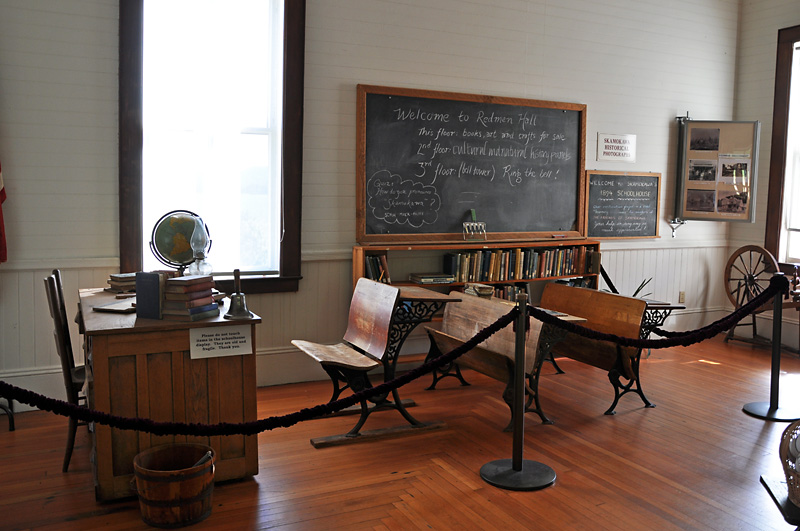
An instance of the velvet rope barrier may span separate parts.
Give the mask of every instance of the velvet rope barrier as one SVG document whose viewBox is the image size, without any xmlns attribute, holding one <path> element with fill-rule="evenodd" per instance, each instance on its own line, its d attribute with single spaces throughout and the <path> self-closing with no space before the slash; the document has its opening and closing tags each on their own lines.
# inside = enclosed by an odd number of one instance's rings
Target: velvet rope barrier
<svg viewBox="0 0 800 531">
<path fill-rule="evenodd" d="M 789 280 L 781 275 L 776 275 L 771 278 L 769 287 L 749 302 L 727 316 L 694 331 L 682 332 L 671 332 L 658 329 L 654 330 L 658 335 L 662 335 L 666 339 L 649 339 L 627 338 L 590 329 L 577 324 L 561 320 L 557 317 L 534 307 L 529 307 L 530 315 L 535 318 L 545 323 L 560 327 L 565 330 L 588 338 L 613 342 L 626 347 L 647 348 L 657 349 L 678 346 L 688 346 L 710 338 L 720 333 L 728 330 L 748 315 L 754 312 L 779 294 L 788 294 Z"/>
<path fill-rule="evenodd" d="M 451 362 L 512 322 L 518 313 L 519 309 L 515 308 L 510 312 L 482 330 L 463 345 L 389 381 L 332 402 L 321 404 L 284 415 L 271 417 L 251 422 L 207 424 L 195 423 L 158 422 L 150 419 L 121 417 L 75 405 L 64 401 L 51 398 L 0 381 L 0 396 L 60 415 L 72 417 L 80 421 L 97 423 L 125 430 L 132 430 L 159 435 L 217 436 L 238 434 L 251 435 L 281 427 L 289 427 L 303 421 L 333 413 L 375 396 L 387 393 L 430 372 L 435 368 Z"/>
<path fill-rule="evenodd" d="M 120 429 L 141 431 L 157 435 L 178 435 L 215 436 L 239 434 L 251 435 L 281 427 L 288 427 L 303 421 L 333 413 L 375 396 L 387 393 L 455 360 L 513 321 L 519 310 L 515 308 L 510 312 L 479 332 L 463 345 L 389 381 L 340 399 L 287 414 L 244 423 L 220 423 L 216 424 L 159 422 L 149 419 L 121 417 L 75 405 L 35 393 L 0 380 L 0 396 L 63 416 L 68 416 L 84 422 L 94 422 Z M 621 337 L 597 331 L 561 320 L 536 308 L 530 307 L 530 315 L 543 322 L 589 338 L 615 342 L 623 346 L 658 349 L 674 346 L 687 346 L 702 341 L 730 328 L 780 293 L 788 293 L 789 281 L 785 277 L 777 275 L 771 278 L 769 288 L 731 314 L 711 324 L 694 331 L 684 332 L 670 332 L 671 337 L 665 339 L 647 340 Z"/>
</svg>

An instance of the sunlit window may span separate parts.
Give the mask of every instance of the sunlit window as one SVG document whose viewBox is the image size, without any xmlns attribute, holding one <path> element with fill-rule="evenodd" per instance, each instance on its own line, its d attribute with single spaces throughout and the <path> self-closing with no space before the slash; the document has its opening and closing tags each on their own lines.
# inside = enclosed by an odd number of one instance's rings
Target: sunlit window
<svg viewBox="0 0 800 531">
<path fill-rule="evenodd" d="M 786 152 L 784 192 L 784 223 L 782 224 L 780 250 L 786 253 L 778 259 L 783 262 L 800 262 L 800 42 L 795 42 L 792 60 Z"/>
<path fill-rule="evenodd" d="M 152 0 L 144 3 L 142 232 L 143 249 L 148 250 L 152 228 L 161 216 L 173 210 L 188 210 L 198 214 L 207 224 L 213 244 L 207 257 L 216 274 L 240 269 L 246 272 L 277 273 L 280 266 L 280 241 L 283 231 L 281 215 L 281 150 L 283 75 L 283 0 Z M 144 270 L 164 268 L 149 252 L 143 252 Z"/>
</svg>

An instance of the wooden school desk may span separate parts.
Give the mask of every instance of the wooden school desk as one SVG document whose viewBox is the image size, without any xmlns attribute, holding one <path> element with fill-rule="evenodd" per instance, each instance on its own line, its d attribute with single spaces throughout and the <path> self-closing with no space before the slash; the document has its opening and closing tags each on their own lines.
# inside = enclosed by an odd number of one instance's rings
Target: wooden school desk
<svg viewBox="0 0 800 531">
<path fill-rule="evenodd" d="M 417 405 L 413 399 L 400 399 L 399 389 L 393 389 L 389 398 L 389 393 L 372 397 L 373 406 L 366 408 L 357 406 L 343 410 L 340 414 L 346 414 L 360 412 L 360 417 L 353 429 L 348 433 L 322 437 L 312 438 L 310 442 L 316 448 L 387 437 L 416 429 L 430 429 L 442 427 L 442 422 L 424 423 L 419 421 L 408 412 L 407 407 Z M 448 303 L 461 301 L 460 297 L 448 295 L 418 286 L 401 286 L 396 307 L 393 314 L 388 334 L 388 342 L 385 353 L 381 361 L 383 365 L 383 381 L 387 382 L 395 378 L 398 361 L 403 344 L 410 333 L 421 323 L 429 322 L 435 313 L 440 310 Z M 366 431 L 359 431 L 369 415 L 373 412 L 387 407 L 397 410 L 410 425 Z M 338 392 L 335 392 L 332 401 L 338 397 Z M 338 386 L 338 382 L 334 379 L 334 386 Z"/>
<path fill-rule="evenodd" d="M 92 307 L 114 302 L 114 296 L 100 289 L 80 290 L 80 306 L 85 332 L 85 355 L 93 377 L 89 392 L 89 407 L 117 416 L 148 418 L 157 421 L 215 424 L 221 422 L 239 423 L 257 420 L 256 400 L 255 325 L 262 320 L 256 316 L 249 320 L 228 320 L 223 318 L 230 300 L 226 298 L 218 317 L 195 322 L 141 319 L 134 314 L 95 312 Z M 238 435 L 209 437 L 163 436 L 96 425 L 93 434 L 92 456 L 97 500 L 111 500 L 135 495 L 130 486 L 133 470 L 133 458 L 140 452 L 153 446 L 175 442 L 196 442 L 213 446 L 217 457 L 215 477 L 217 481 L 241 478 L 258 474 L 257 435 Z M 190 330 L 206 328 L 213 332 L 227 331 L 250 337 L 250 350 L 247 354 L 193 359 L 190 354 Z"/>
</svg>

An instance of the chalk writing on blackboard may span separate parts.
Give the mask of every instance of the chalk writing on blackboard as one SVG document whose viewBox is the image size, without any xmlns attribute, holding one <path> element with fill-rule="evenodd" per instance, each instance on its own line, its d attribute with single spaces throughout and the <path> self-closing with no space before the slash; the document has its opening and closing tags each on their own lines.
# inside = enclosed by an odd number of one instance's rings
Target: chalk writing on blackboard
<svg viewBox="0 0 800 531">
<path fill-rule="evenodd" d="M 500 234 L 515 234 L 556 231 L 578 231 L 582 229 L 583 152 L 585 121 L 583 105 L 376 87 L 359 86 L 359 173 L 359 237 L 434 234 L 461 238 L 463 224 L 474 210 L 489 232 Z"/>
<path fill-rule="evenodd" d="M 382 170 L 375 173 L 367 183 L 368 207 L 372 216 L 389 224 L 406 224 L 411 227 L 418 228 L 426 224 L 432 224 L 437 220 L 441 202 L 440 198 L 435 187 L 410 180 L 403 180 L 398 174 L 393 174 L 387 170 Z"/>
<path fill-rule="evenodd" d="M 596 172 L 588 171 L 589 198 L 587 230 L 589 237 L 628 238 L 658 237 L 660 174 L 648 173 Z"/>
</svg>

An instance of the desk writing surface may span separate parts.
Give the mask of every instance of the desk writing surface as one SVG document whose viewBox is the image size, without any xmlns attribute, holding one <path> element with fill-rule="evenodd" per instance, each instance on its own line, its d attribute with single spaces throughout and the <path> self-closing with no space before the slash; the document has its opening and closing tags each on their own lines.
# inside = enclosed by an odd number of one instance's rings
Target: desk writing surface
<svg viewBox="0 0 800 531">
<path fill-rule="evenodd" d="M 400 286 L 400 301 L 416 301 L 439 302 L 458 302 L 462 298 L 417 286 Z"/>
<path fill-rule="evenodd" d="M 536 309 L 542 311 L 559 319 L 566 322 L 584 322 L 588 320 L 583 317 L 571 315 L 563 312 L 551 310 L 546 308 L 536 307 Z"/>
<path fill-rule="evenodd" d="M 156 421 L 206 424 L 251 422 L 257 420 L 255 354 L 257 317 L 250 320 L 229 320 L 222 318 L 228 307 L 223 306 L 219 317 L 193 322 L 142 319 L 133 314 L 115 314 L 92 311 L 93 306 L 114 300 L 114 295 L 98 289 L 80 291 L 81 311 L 84 322 L 86 358 L 90 363 L 93 379 L 89 395 L 91 408 L 116 416 L 146 418 Z M 178 442 L 195 442 L 212 446 L 217 454 L 215 481 L 248 477 L 258 473 L 257 437 L 240 435 L 205 437 L 162 435 L 116 429 L 99 423 L 93 433 L 95 493 L 98 501 L 131 497 L 129 484 L 133 471 L 132 460 L 139 452 L 156 445 Z M 191 359 L 189 331 L 194 328 L 235 326 L 250 324 L 253 349 L 247 354 L 213 358 Z"/>
<path fill-rule="evenodd" d="M 236 323 L 243 324 L 252 323 L 257 324 L 261 322 L 261 318 L 256 315 L 250 320 L 230 320 L 223 317 L 229 307 L 230 299 L 226 297 L 220 307 L 220 315 L 199 321 L 188 322 L 182 321 L 146 319 L 137 317 L 135 313 L 127 314 L 110 313 L 93 311 L 94 307 L 110 303 L 115 300 L 115 296 L 101 288 L 79 290 L 80 305 L 86 334 L 91 335 L 154 331 L 164 331 L 194 328 L 210 326 L 224 326 Z"/>
<path fill-rule="evenodd" d="M 646 302 L 647 306 L 646 307 L 647 310 L 681 310 L 686 308 L 684 304 L 679 304 L 649 299 L 641 299 Z"/>
</svg>

